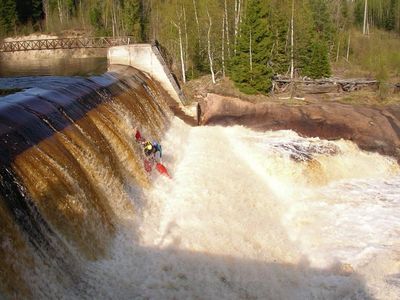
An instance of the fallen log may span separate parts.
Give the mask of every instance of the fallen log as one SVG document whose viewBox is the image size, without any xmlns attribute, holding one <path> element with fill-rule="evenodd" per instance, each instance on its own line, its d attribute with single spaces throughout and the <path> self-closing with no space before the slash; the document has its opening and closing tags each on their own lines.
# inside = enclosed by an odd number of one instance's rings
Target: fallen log
<svg viewBox="0 0 400 300">
<path fill-rule="evenodd" d="M 377 89 L 379 86 L 379 81 L 375 80 L 365 79 L 361 78 L 347 79 L 332 78 L 316 79 L 314 80 L 309 78 L 297 79 L 291 80 L 290 78 L 280 77 L 275 77 L 273 80 L 274 89 L 277 92 L 285 91 L 290 84 L 294 84 L 297 90 L 309 93 L 319 94 L 320 93 L 331 93 L 344 91 L 345 92 L 350 92 L 358 90 L 367 88 L 371 89 Z"/>
<path fill-rule="evenodd" d="M 380 82 L 376 80 L 360 79 L 337 79 L 333 78 L 319 79 L 311 80 L 313 79 L 296 79 L 292 80 L 289 78 L 274 78 L 273 81 L 279 83 L 288 83 L 295 82 L 293 83 L 314 84 L 325 84 L 329 83 L 334 84 L 377 84 Z"/>
</svg>

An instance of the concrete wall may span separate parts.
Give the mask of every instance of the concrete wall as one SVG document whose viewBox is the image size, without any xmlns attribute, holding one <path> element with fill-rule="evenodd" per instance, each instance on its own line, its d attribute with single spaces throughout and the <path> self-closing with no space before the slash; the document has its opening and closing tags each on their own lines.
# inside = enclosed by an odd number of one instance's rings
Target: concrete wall
<svg viewBox="0 0 400 300">
<path fill-rule="evenodd" d="M 157 46 L 149 44 L 133 44 L 135 45 L 117 46 L 109 48 L 107 57 L 109 64 L 115 64 L 128 65 L 147 73 L 154 79 L 158 81 L 174 100 L 181 104 L 185 104 L 185 98 L 178 84 L 170 71 L 158 49 Z"/>
</svg>

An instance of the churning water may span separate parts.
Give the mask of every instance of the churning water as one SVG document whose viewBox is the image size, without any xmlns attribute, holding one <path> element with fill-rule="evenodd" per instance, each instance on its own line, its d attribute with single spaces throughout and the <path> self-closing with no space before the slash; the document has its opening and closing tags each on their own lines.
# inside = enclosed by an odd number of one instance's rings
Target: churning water
<svg viewBox="0 0 400 300">
<path fill-rule="evenodd" d="M 400 178 L 397 163 L 389 158 L 361 151 L 351 143 L 342 141 L 334 142 L 302 138 L 290 131 L 260 133 L 241 127 L 212 127 L 190 128 L 175 120 L 164 141 L 165 161 L 171 169 L 173 180 L 162 177 L 155 178 L 153 185 L 146 193 L 146 201 L 137 229 L 137 242 L 129 242 L 129 228 L 115 246 L 113 260 L 99 263 L 96 267 L 108 266 L 104 289 L 122 298 L 129 298 L 121 286 L 130 287 L 132 295 L 145 298 L 210 299 L 364 299 L 368 298 L 395 299 L 400 295 L 399 261 L 400 199 Z M 131 256 L 127 263 L 125 256 Z"/>
<path fill-rule="evenodd" d="M 0 205 L 1 227 L 0 263 L 3 270 L 0 297 L 108 299 L 397 299 L 400 293 L 400 169 L 395 160 L 376 154 L 361 151 L 352 143 L 345 141 L 326 141 L 313 138 L 303 138 L 291 131 L 257 132 L 241 127 L 190 127 L 177 118 L 171 118 L 162 90 L 146 76 L 135 73 L 135 79 L 122 79 L 121 83 L 89 97 L 106 99 L 89 110 L 80 100 L 62 115 L 70 122 L 23 151 L 11 152 L 13 160 L 1 172 L 2 190 Z M 147 138 L 160 138 L 163 148 L 163 161 L 173 179 L 155 173 L 146 174 L 142 166 L 143 155 L 133 136 L 137 126 Z M 36 113 L 42 123 L 54 128 L 61 117 L 53 114 L 48 118 Z M 57 107 L 51 95 L 45 93 L 38 97 Z M 72 113 L 86 109 L 86 117 L 74 119 Z M 31 113 L 35 110 L 24 101 L 18 105 Z M 19 129 L 18 134 L 26 137 L 30 131 Z"/>
</svg>

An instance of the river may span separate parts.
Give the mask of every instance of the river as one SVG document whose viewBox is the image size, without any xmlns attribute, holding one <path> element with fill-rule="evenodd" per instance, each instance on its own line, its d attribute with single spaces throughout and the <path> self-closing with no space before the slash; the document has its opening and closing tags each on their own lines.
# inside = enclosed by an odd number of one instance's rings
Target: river
<svg viewBox="0 0 400 300">
<path fill-rule="evenodd" d="M 2 139 L 2 154 L 0 202 L 0 261 L 3 271 L 0 296 L 33 298 L 128 299 L 397 299 L 400 294 L 400 169 L 395 159 L 359 150 L 355 144 L 345 140 L 331 141 L 301 137 L 292 131 L 275 131 L 257 132 L 241 126 L 226 127 L 216 126 L 190 127 L 170 113 L 161 86 L 129 68 L 123 76 L 109 74 L 90 77 L 24 77 L 0 80 L 0 87 L 10 86 L 10 79 L 26 91 L 0 99 L 0 120 Z M 163 162 L 173 178 L 144 170 L 142 148 L 133 140 L 136 127 L 148 138 L 160 140 L 163 147 Z M 27 142 L 21 147 L 14 141 Z M 17 110 L 26 118 L 18 118 Z"/>
</svg>

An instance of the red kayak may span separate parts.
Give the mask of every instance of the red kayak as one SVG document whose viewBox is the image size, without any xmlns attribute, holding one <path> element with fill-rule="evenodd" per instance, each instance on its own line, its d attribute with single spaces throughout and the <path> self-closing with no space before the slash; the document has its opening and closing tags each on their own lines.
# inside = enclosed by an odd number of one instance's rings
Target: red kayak
<svg viewBox="0 0 400 300">
<path fill-rule="evenodd" d="M 160 174 L 164 175 L 170 178 L 171 178 L 171 177 L 168 172 L 166 168 L 163 164 L 159 163 L 157 163 L 156 166 L 156 168 Z"/>
<path fill-rule="evenodd" d="M 152 162 L 150 160 L 144 159 L 144 167 L 145 169 L 149 174 L 152 170 Z"/>
<path fill-rule="evenodd" d="M 159 163 L 157 163 L 156 166 L 156 168 L 159 173 L 168 177 L 171 178 L 170 174 L 169 174 L 167 169 L 163 164 Z M 153 165 L 152 161 L 145 159 L 144 160 L 144 167 L 145 169 L 149 174 L 152 170 Z"/>
</svg>

